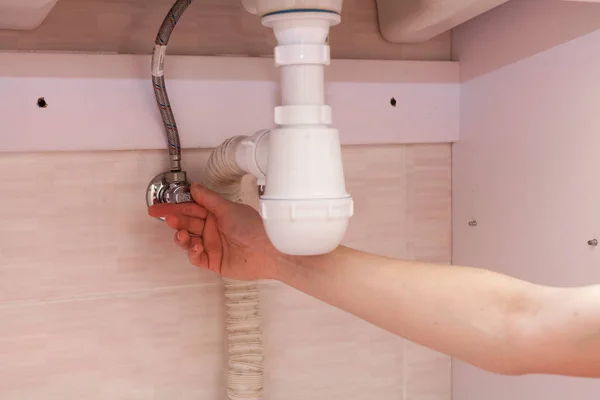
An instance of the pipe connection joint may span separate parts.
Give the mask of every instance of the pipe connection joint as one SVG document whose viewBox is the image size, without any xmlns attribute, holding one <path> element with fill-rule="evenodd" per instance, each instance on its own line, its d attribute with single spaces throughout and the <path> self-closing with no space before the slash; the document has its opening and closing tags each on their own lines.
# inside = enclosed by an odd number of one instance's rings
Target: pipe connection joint
<svg viewBox="0 0 600 400">
<path fill-rule="evenodd" d="M 146 195 L 146 202 L 149 207 L 156 204 L 163 203 L 184 203 L 193 201 L 190 190 L 190 184 L 184 171 L 172 172 L 174 171 L 168 171 L 160 174 L 153 178 L 147 188 Z"/>
<path fill-rule="evenodd" d="M 236 162 L 240 169 L 257 177 L 259 186 L 266 182 L 265 190 L 259 200 L 259 210 L 268 236 L 274 246 L 283 253 L 293 255 L 315 255 L 328 253 L 336 248 L 342 240 L 354 211 L 352 198 L 346 191 L 345 186 L 338 131 L 328 127 L 299 127 L 258 131 L 253 137 L 243 137 L 238 140 L 235 150 Z"/>
<path fill-rule="evenodd" d="M 317 255 L 331 252 L 341 243 L 354 210 L 352 197 L 346 192 L 338 130 L 332 128 L 332 109 L 325 101 L 324 69 L 330 62 L 330 48 L 327 42 L 330 27 L 339 24 L 342 2 L 338 0 L 299 1 L 283 2 L 276 0 L 258 1 L 263 25 L 272 28 L 278 43 L 274 53 L 275 65 L 281 70 L 281 85 L 282 103 L 275 110 L 275 123 L 279 126 L 270 132 L 268 161 L 265 192 L 260 199 L 260 212 L 268 235 L 275 247 L 283 253 L 294 255 Z"/>
</svg>

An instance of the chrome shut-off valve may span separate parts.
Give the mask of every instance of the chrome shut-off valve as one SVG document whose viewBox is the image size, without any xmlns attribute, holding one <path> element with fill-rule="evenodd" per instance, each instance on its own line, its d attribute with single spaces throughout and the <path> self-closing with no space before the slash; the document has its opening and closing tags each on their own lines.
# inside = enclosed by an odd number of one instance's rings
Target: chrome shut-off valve
<svg viewBox="0 0 600 400">
<path fill-rule="evenodd" d="M 174 204 L 190 202 L 193 201 L 190 190 L 191 183 L 187 179 L 186 173 L 183 171 L 176 172 L 168 171 L 158 175 L 152 180 L 148 186 L 146 199 L 148 207 L 161 203 L 170 203 Z"/>
</svg>

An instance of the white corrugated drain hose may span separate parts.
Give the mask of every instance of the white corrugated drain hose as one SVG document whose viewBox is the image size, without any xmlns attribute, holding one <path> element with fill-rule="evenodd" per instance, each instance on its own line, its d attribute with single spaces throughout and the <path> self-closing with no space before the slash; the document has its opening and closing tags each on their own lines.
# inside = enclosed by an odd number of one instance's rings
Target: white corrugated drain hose
<svg viewBox="0 0 600 400">
<path fill-rule="evenodd" d="M 263 363 L 264 359 L 262 337 L 258 285 L 256 281 L 241 281 L 224 278 L 225 292 L 225 303 L 227 315 L 226 326 L 228 341 L 229 360 L 228 365 L 228 395 L 231 400 L 261 399 L 263 394 L 264 370 Z M 234 137 L 226 141 L 214 150 L 208 161 L 205 174 L 203 178 L 203 185 L 231 201 L 242 202 L 241 179 L 247 174 L 239 168 L 235 158 L 236 148 L 244 137 Z"/>
</svg>

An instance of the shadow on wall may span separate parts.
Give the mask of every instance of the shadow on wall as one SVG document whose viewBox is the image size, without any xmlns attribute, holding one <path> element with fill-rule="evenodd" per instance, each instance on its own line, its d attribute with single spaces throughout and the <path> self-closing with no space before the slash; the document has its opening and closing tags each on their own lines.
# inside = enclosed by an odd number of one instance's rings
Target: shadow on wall
<svg viewBox="0 0 600 400">
<path fill-rule="evenodd" d="M 464 24 L 453 31 L 453 59 L 461 61 L 461 80 L 466 81 L 538 53 L 600 29 L 600 3 L 592 3 L 572 1 L 538 0 L 519 0 L 509 2 Z"/>
</svg>

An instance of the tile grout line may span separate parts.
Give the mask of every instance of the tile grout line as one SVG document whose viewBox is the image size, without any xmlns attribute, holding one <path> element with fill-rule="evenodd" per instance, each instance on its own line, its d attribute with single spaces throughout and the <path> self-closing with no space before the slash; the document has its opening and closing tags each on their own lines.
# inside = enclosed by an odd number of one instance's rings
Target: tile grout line
<svg viewBox="0 0 600 400">
<path fill-rule="evenodd" d="M 403 344 L 403 358 L 402 365 L 403 363 L 402 380 L 402 399 L 400 400 L 406 400 L 407 398 L 407 372 L 408 365 L 407 360 L 408 352 L 407 339 L 404 339 Z"/>
<path fill-rule="evenodd" d="M 98 293 L 86 295 L 62 296 L 30 299 L 22 300 L 17 300 L 2 302 L 0 302 L 0 308 L 16 306 L 39 305 L 75 301 L 84 301 L 115 297 L 124 297 L 144 293 L 148 293 L 172 290 L 176 290 L 192 288 L 199 288 L 207 286 L 219 284 L 219 282 L 208 282 L 198 284 L 174 286 L 168 286 L 134 290 Z"/>
<path fill-rule="evenodd" d="M 409 215 L 409 185 L 408 158 L 411 149 L 407 146 L 403 146 L 403 163 L 404 191 L 403 195 L 404 199 L 404 214 L 403 218 L 406 225 L 410 228 Z M 407 381 L 408 365 L 407 361 L 408 353 L 407 339 L 403 339 L 402 350 L 402 396 L 401 400 L 407 400 Z M 409 253 L 410 251 L 409 239 L 412 235 L 408 234 L 404 243 L 405 253 Z M 409 259 L 413 258 L 409 255 Z"/>
</svg>

